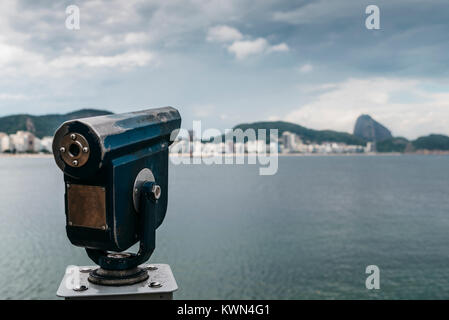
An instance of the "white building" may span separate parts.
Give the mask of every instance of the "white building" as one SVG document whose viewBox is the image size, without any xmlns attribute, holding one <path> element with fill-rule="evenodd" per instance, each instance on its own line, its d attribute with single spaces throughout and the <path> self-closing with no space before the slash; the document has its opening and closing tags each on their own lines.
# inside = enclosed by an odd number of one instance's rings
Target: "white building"
<svg viewBox="0 0 449 320">
<path fill-rule="evenodd" d="M 0 132 L 0 152 L 11 151 L 12 149 L 12 145 L 11 141 L 10 136 L 2 132 Z"/>
<path fill-rule="evenodd" d="M 204 157 L 214 156 L 221 155 L 223 148 L 222 148 L 224 144 L 220 143 L 205 143 L 200 146 L 202 146 L 201 155 Z"/>
<path fill-rule="evenodd" d="M 283 148 L 285 152 L 292 152 L 297 151 L 296 136 L 296 134 L 287 131 L 282 134 L 282 140 Z"/>
<path fill-rule="evenodd" d="M 14 150 L 19 153 L 32 152 L 36 151 L 35 150 L 35 137 L 32 133 L 24 131 L 19 131 L 15 134 L 10 135 L 10 136 Z"/>
<path fill-rule="evenodd" d="M 234 152 L 234 143 L 231 139 L 231 141 L 225 141 L 224 153 L 225 152 L 227 154 L 233 154 Z"/>
<path fill-rule="evenodd" d="M 37 153 L 41 151 L 42 147 L 41 139 L 40 139 L 36 137 L 34 137 L 33 149 L 32 152 L 36 152 Z"/>
<path fill-rule="evenodd" d="M 269 143 L 271 144 L 267 145 L 268 149 L 267 151 L 272 154 L 276 154 L 280 153 L 280 146 L 276 140 L 275 142 L 271 142 Z"/>
<path fill-rule="evenodd" d="M 234 144 L 234 150 L 235 154 L 244 154 L 245 152 L 245 147 L 244 143 L 242 143 L 238 142 Z"/>
<path fill-rule="evenodd" d="M 372 142 L 367 142 L 367 144 L 365 148 L 365 152 L 370 153 L 370 152 L 374 152 L 374 150 L 375 152 L 374 147 Z"/>
<path fill-rule="evenodd" d="M 43 151 L 52 153 L 52 149 L 53 137 L 43 137 L 40 142 L 40 148 L 39 152 Z"/>
</svg>

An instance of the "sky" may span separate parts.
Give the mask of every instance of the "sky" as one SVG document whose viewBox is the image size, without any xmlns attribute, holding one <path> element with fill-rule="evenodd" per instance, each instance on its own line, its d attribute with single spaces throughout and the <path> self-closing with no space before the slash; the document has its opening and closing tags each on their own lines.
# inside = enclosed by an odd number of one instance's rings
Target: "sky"
<svg viewBox="0 0 449 320">
<path fill-rule="evenodd" d="M 0 5 L 0 116 L 21 113 L 37 114 L 64 113 L 84 108 L 106 109 L 117 113 L 170 105 L 180 109 L 184 128 L 192 128 L 192 120 L 202 120 L 202 127 L 231 128 L 239 123 L 272 120 L 290 121 L 314 129 L 329 129 L 352 132 L 357 117 L 361 114 L 369 114 L 389 128 L 395 136 L 403 136 L 411 139 L 432 133 L 449 134 L 449 2 L 445 0 L 389 0 L 303 1 L 263 0 L 179 0 L 41 1 L 33 0 L 23 1 L 1 0 Z M 66 28 L 66 7 L 76 4 L 80 13 L 80 29 L 76 30 Z M 369 15 L 365 11 L 370 4 L 379 7 L 380 29 L 366 29 L 365 21 Z"/>
</svg>

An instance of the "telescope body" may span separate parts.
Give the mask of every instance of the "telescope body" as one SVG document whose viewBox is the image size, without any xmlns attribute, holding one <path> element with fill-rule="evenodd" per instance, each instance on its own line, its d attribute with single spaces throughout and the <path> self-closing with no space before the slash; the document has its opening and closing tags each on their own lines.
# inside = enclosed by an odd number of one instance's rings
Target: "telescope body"
<svg viewBox="0 0 449 320">
<path fill-rule="evenodd" d="M 170 139 L 173 132 L 180 128 L 181 120 L 179 112 L 171 107 L 166 107 L 136 112 L 80 119 L 64 122 L 56 132 L 53 143 L 53 153 L 57 164 L 64 173 L 66 226 L 67 235 L 72 244 L 99 251 L 124 251 L 142 239 L 146 233 L 150 233 L 162 223 L 167 209 L 168 181 L 168 148 L 174 138 Z M 154 198 L 152 204 L 144 210 L 151 210 L 151 226 L 142 225 L 147 217 L 143 219 L 144 212 L 139 212 L 142 185 L 148 182 L 152 183 Z"/>
</svg>

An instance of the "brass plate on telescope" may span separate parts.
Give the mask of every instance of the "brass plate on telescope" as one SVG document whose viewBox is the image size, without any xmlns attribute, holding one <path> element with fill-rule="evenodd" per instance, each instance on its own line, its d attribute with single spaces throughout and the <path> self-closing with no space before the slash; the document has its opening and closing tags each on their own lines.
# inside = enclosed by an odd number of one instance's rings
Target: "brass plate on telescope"
<svg viewBox="0 0 449 320">
<path fill-rule="evenodd" d="M 76 226 L 92 228 L 105 230 L 107 228 L 106 219 L 106 201 L 105 188 L 96 186 L 92 186 L 71 184 L 72 185 L 67 185 L 68 218 L 68 224 L 71 226 Z"/>
</svg>

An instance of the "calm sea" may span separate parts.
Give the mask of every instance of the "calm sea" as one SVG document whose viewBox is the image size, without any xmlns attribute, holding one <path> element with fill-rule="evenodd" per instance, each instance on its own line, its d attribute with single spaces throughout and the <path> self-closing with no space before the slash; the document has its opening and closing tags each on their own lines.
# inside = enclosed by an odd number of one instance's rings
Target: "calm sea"
<svg viewBox="0 0 449 320">
<path fill-rule="evenodd" d="M 374 298 L 411 299 L 449 299 L 449 156 L 366 156 L 280 157 L 278 174 L 271 176 L 259 176 L 256 165 L 228 165 L 216 166 L 196 165 L 170 166 L 169 212 L 163 224 L 158 230 L 156 250 L 150 262 L 170 264 L 180 287 L 174 298 L 199 299 L 368 299 Z M 92 265 L 82 248 L 72 247 L 65 235 L 62 174 L 50 158 L 0 158 L 0 299 L 53 299 L 67 264 Z M 376 264 L 380 269 L 380 290 L 366 290 L 365 285 L 365 267 Z"/>
</svg>

